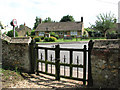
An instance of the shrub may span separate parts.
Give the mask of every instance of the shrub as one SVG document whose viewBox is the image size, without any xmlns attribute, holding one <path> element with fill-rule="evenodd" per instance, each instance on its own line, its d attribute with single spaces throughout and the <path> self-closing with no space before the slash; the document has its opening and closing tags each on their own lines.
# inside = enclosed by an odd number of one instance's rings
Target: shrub
<svg viewBox="0 0 120 90">
<path fill-rule="evenodd" d="M 120 31 L 118 34 L 118 38 L 120 38 Z"/>
<path fill-rule="evenodd" d="M 40 38 L 35 38 L 36 43 L 37 42 L 40 42 Z"/>
<path fill-rule="evenodd" d="M 54 33 L 56 32 L 52 32 L 51 31 L 50 36 L 56 37 L 54 38 L 59 39 L 59 36 Z"/>
<path fill-rule="evenodd" d="M 56 35 L 55 32 L 50 32 L 51 37 L 52 36 L 55 36 Z"/>
<path fill-rule="evenodd" d="M 27 30 L 26 35 L 29 36 L 30 36 L 30 34 Z"/>
<path fill-rule="evenodd" d="M 48 38 L 50 37 L 45 37 L 44 40 L 46 42 L 55 42 L 57 39 L 54 37 L 52 37 Z"/>
<path fill-rule="evenodd" d="M 44 37 L 41 37 L 41 40 L 44 40 Z"/>
<path fill-rule="evenodd" d="M 35 36 L 35 30 L 32 30 L 31 32 L 31 36 Z"/>
<path fill-rule="evenodd" d="M 7 36 L 12 37 L 14 37 L 13 32 L 13 30 L 9 31 L 8 30 Z M 15 31 L 15 37 L 19 36 L 18 35 L 17 31 Z"/>
<path fill-rule="evenodd" d="M 59 36 L 57 35 L 53 36 L 57 39 L 59 39 Z"/>
<path fill-rule="evenodd" d="M 40 42 L 40 40 L 41 40 L 39 36 L 34 36 L 33 38 L 36 42 Z"/>
<path fill-rule="evenodd" d="M 114 31 L 110 32 L 107 32 L 106 37 L 107 35 L 107 39 L 117 39 L 118 38 L 118 34 Z"/>
<path fill-rule="evenodd" d="M 88 36 L 87 35 L 83 35 L 82 38 L 83 39 L 88 39 Z"/>
<path fill-rule="evenodd" d="M 57 39 L 54 37 L 50 37 L 49 40 L 51 42 L 55 42 Z"/>
<path fill-rule="evenodd" d="M 49 37 L 45 37 L 44 40 L 45 42 L 49 42 Z"/>
</svg>

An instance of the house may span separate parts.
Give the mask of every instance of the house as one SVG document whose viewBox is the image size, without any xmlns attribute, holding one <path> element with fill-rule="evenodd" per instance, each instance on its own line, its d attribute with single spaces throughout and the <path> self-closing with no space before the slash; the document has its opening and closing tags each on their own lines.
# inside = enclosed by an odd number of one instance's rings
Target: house
<svg viewBox="0 0 120 90">
<path fill-rule="evenodd" d="M 57 22 L 43 23 L 41 22 L 38 26 L 35 31 L 35 34 L 39 36 L 43 36 L 47 33 L 54 32 L 58 35 L 59 35 L 59 38 L 62 38 L 66 35 L 74 36 L 78 36 L 83 35 L 84 27 L 83 21 L 83 17 L 81 17 L 81 21 L 79 22 Z"/>
<path fill-rule="evenodd" d="M 29 27 L 25 25 L 25 22 L 24 25 L 20 25 L 19 28 L 17 26 L 16 31 L 18 32 L 18 36 L 26 36 L 27 32 L 30 33 L 31 33 L 31 28 L 29 28 Z"/>
</svg>

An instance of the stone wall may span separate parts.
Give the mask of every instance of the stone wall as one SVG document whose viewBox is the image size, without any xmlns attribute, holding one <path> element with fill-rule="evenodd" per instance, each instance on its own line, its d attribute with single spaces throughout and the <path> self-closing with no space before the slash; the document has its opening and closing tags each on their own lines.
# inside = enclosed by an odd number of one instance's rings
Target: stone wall
<svg viewBox="0 0 120 90">
<path fill-rule="evenodd" d="M 94 41 L 93 49 L 92 50 L 91 55 L 91 59 L 92 73 L 93 83 L 93 87 L 111 88 L 115 88 L 120 87 L 120 40 L 101 40 L 97 41 L 98 40 Z"/>
<path fill-rule="evenodd" d="M 12 37 L 11 42 L 8 42 L 3 40 L 2 43 L 2 66 L 8 68 L 12 67 L 13 68 L 17 68 L 21 69 L 26 72 L 30 72 L 31 70 L 31 66 L 30 55 L 30 51 L 29 44 L 31 40 L 31 38 L 29 37 L 25 37 L 23 38 L 13 38 Z"/>
</svg>

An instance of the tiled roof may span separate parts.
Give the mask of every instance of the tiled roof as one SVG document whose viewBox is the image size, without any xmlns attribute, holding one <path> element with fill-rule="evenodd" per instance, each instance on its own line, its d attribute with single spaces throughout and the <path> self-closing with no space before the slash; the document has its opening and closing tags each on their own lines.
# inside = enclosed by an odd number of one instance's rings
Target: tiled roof
<svg viewBox="0 0 120 90">
<path fill-rule="evenodd" d="M 84 23 L 80 22 L 52 22 L 50 23 L 43 23 L 39 24 L 35 31 L 64 31 L 77 30 L 81 30 L 82 28 L 82 24 Z"/>
<path fill-rule="evenodd" d="M 15 30 L 18 32 L 21 31 L 27 31 L 25 30 L 32 31 L 30 30 L 32 29 L 27 26 L 21 25 L 23 26 L 21 26 Z"/>
</svg>

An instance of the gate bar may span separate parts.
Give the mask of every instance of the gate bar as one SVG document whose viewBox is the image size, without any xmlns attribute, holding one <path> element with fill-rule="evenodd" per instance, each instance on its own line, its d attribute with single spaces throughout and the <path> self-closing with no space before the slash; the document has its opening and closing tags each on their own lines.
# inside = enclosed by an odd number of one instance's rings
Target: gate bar
<svg viewBox="0 0 120 90">
<path fill-rule="evenodd" d="M 86 52 L 86 45 L 84 45 L 84 47 L 83 58 L 84 62 L 83 60 L 84 67 L 83 70 L 83 78 L 84 82 L 83 80 L 83 85 L 86 85 L 86 63 L 87 59 Z"/>
</svg>

